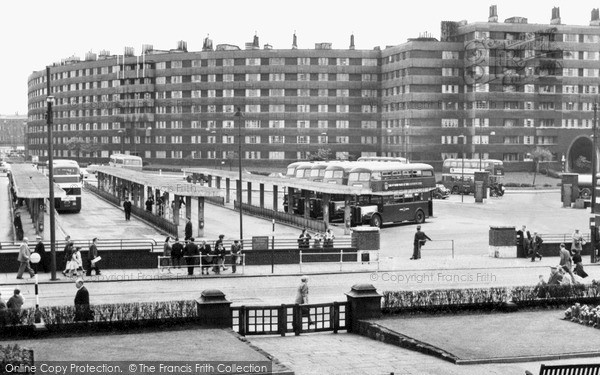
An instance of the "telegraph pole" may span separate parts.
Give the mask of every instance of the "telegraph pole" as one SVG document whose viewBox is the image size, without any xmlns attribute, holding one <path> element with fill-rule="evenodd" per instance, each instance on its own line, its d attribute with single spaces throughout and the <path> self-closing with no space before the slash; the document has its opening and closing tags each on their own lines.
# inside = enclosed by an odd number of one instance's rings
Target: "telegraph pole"
<svg viewBox="0 0 600 375">
<path fill-rule="evenodd" d="M 51 280 L 56 282 L 56 270 L 57 266 L 56 262 L 55 227 L 54 187 L 53 172 L 53 141 L 52 136 L 53 116 L 52 107 L 54 103 L 54 98 L 51 94 L 51 80 L 50 67 L 46 66 L 47 96 L 47 115 L 46 119 L 47 123 L 48 143 L 48 169 L 49 191 L 49 200 L 48 204 L 49 208 L 50 224 L 50 237 L 51 259 Z"/>
</svg>

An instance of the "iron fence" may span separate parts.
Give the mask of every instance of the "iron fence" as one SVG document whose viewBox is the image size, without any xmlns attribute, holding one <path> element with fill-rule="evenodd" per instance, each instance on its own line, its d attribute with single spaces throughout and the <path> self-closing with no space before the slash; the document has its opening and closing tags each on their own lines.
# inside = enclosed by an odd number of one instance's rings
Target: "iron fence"
<svg viewBox="0 0 600 375">
<path fill-rule="evenodd" d="M 347 330 L 348 325 L 347 318 L 348 302 L 333 302 L 329 303 L 301 305 L 297 304 L 287 304 L 268 306 L 246 306 L 232 307 L 232 329 L 242 335 L 273 335 L 277 334 L 284 336 L 289 333 L 299 334 L 309 332 L 319 332 L 332 331 L 336 333 L 340 330 Z"/>
</svg>

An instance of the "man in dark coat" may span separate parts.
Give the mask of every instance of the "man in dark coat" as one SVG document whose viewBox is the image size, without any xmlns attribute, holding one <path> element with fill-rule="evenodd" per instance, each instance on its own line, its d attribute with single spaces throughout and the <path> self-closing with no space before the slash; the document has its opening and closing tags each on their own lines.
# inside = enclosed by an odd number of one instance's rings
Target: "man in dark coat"
<svg viewBox="0 0 600 375">
<path fill-rule="evenodd" d="M 36 273 L 41 270 L 45 273 L 47 273 L 49 269 L 48 260 L 49 260 L 46 255 L 44 242 L 43 244 L 42 240 L 41 236 L 37 236 L 38 243 L 36 244 L 35 249 L 34 251 L 40 255 L 40 261 L 36 264 L 34 264 L 34 270 Z"/>
<path fill-rule="evenodd" d="M 18 211 L 15 215 L 14 220 L 14 227 L 16 232 L 17 240 L 22 242 L 24 234 L 20 213 Z"/>
<path fill-rule="evenodd" d="M 98 253 L 97 244 L 98 240 L 97 238 L 93 238 L 92 243 L 89 248 L 87 258 L 87 267 L 86 276 L 92 276 L 92 268 L 96 269 L 95 270 L 95 273 L 97 276 L 101 274 L 101 272 L 98 265 L 99 261 L 95 262 L 91 261 L 97 257 L 98 257 Z"/>
<path fill-rule="evenodd" d="M 423 245 L 427 240 L 432 240 L 425 233 L 421 231 L 421 227 L 419 224 L 417 227 L 417 232 L 415 233 L 414 240 L 413 256 L 410 258 L 411 260 L 416 259 L 420 259 L 421 257 L 421 248 Z"/>
<path fill-rule="evenodd" d="M 150 196 L 145 202 L 146 211 L 150 213 L 152 213 L 152 208 L 154 204 L 154 201 L 152 196 Z"/>
<path fill-rule="evenodd" d="M 90 304 L 89 293 L 87 289 L 84 285 L 83 279 L 78 279 L 76 282 L 77 292 L 74 300 L 75 310 L 75 314 L 74 321 L 84 321 L 93 320 L 93 314 L 90 308 Z"/>
<path fill-rule="evenodd" d="M 125 198 L 125 200 L 123 204 L 125 215 L 126 222 L 127 221 L 131 220 L 130 219 L 132 204 L 129 198 Z"/>
<path fill-rule="evenodd" d="M 199 251 L 198 247 L 194 242 L 193 236 L 186 245 L 184 249 L 184 256 L 186 260 L 186 264 L 188 265 L 188 275 L 193 277 L 194 269 L 194 265 L 197 264 L 197 256 L 199 255 Z"/>
<path fill-rule="evenodd" d="M 185 227 L 185 239 L 183 240 L 188 241 L 193 235 L 193 229 L 190 216 L 189 218 L 188 216 L 187 221 Z"/>
<path fill-rule="evenodd" d="M 184 247 L 183 245 L 178 238 L 175 238 L 175 242 L 172 246 L 171 255 L 172 262 L 172 266 L 175 268 L 181 268 L 181 260 L 183 255 Z"/>
<path fill-rule="evenodd" d="M 201 255 L 201 263 L 202 265 L 201 270 L 202 274 L 205 274 L 205 270 L 207 275 L 209 274 L 209 270 L 210 266 L 212 263 L 212 256 L 210 255 L 211 251 L 211 246 L 204 241 L 203 241 L 201 247 L 200 245 L 199 251 Z"/>
</svg>

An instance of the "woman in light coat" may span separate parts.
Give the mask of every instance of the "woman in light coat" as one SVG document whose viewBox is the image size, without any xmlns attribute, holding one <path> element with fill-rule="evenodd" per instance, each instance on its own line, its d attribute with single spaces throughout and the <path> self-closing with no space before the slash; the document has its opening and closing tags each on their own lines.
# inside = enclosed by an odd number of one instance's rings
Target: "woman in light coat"
<svg viewBox="0 0 600 375">
<path fill-rule="evenodd" d="M 297 292 L 295 303 L 301 305 L 305 305 L 309 303 L 308 296 L 309 292 L 308 281 L 308 276 L 302 276 L 301 283 L 298 287 Z M 302 306 L 301 309 L 302 313 L 302 317 L 308 316 L 309 325 L 314 324 L 310 316 L 310 309 L 306 306 Z"/>
<path fill-rule="evenodd" d="M 80 276 L 79 271 L 79 270 L 83 271 L 81 253 L 80 251 L 81 247 L 74 247 L 73 252 L 71 257 L 71 261 L 69 265 L 69 271 L 67 271 L 70 275 L 71 276 Z"/>
</svg>

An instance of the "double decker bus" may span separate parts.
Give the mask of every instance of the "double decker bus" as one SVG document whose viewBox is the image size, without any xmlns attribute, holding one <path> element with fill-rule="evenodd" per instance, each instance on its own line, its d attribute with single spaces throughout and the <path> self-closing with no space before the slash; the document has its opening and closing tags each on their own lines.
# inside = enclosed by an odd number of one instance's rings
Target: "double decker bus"
<svg viewBox="0 0 600 375">
<path fill-rule="evenodd" d="M 397 223 L 405 221 L 413 221 L 417 223 L 422 223 L 433 214 L 432 196 L 431 192 L 435 189 L 436 183 L 433 167 L 427 164 L 417 163 L 413 164 L 393 163 L 370 163 L 364 166 L 355 167 L 350 172 L 348 178 L 348 185 L 370 188 L 371 194 L 358 196 L 351 206 L 352 217 L 351 222 L 353 226 L 366 224 L 377 227 L 390 223 Z"/>
<path fill-rule="evenodd" d="M 109 161 L 109 166 L 130 169 L 138 171 L 142 171 L 143 164 L 142 162 L 142 158 L 138 156 L 123 154 L 111 154 Z"/>
<path fill-rule="evenodd" d="M 66 193 L 66 196 L 61 198 L 55 198 L 55 209 L 60 212 L 80 212 L 82 203 L 81 200 L 81 180 L 79 164 L 76 161 L 63 159 L 55 159 L 53 162 L 53 176 L 54 182 L 60 186 Z"/>
<path fill-rule="evenodd" d="M 489 179 L 487 183 L 488 186 L 492 184 L 501 182 L 504 176 L 504 166 L 502 160 L 492 159 L 487 159 L 483 160 L 475 159 L 447 159 L 443 161 L 442 172 L 442 184 L 454 194 L 469 194 L 475 192 L 475 182 L 474 180 L 475 172 L 484 171 L 489 172 Z"/>
<path fill-rule="evenodd" d="M 407 159 L 403 157 L 398 157 L 376 156 L 362 156 L 357 159 L 357 161 L 362 162 L 393 162 L 408 163 Z"/>
</svg>

